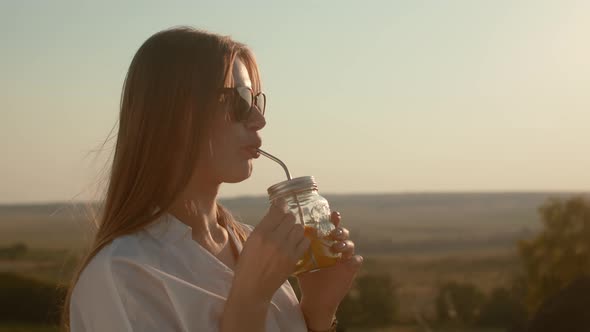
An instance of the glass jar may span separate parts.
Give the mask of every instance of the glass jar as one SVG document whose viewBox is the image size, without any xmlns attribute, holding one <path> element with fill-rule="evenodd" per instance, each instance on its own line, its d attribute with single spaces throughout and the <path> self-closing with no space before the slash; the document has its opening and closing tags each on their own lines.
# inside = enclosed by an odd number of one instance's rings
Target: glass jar
<svg viewBox="0 0 590 332">
<path fill-rule="evenodd" d="M 298 262 L 295 271 L 293 275 L 315 270 L 334 265 L 342 254 L 332 252 L 331 247 L 335 241 L 329 238 L 330 233 L 336 228 L 331 221 L 331 213 L 328 201 L 323 197 L 319 195 L 316 181 L 313 176 L 305 176 L 296 178 L 278 183 L 268 188 L 269 199 L 272 204 L 276 199 L 281 198 L 285 200 L 290 211 L 296 216 L 297 222 L 304 225 L 305 231 L 305 236 L 311 240 L 311 244 L 308 250 Z"/>
</svg>

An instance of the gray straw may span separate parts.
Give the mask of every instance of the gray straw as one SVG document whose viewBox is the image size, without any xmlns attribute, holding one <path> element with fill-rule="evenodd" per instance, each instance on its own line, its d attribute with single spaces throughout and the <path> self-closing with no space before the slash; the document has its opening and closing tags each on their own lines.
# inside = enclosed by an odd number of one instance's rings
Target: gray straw
<svg viewBox="0 0 590 332">
<path fill-rule="evenodd" d="M 258 153 L 259 152 L 266 157 L 276 162 L 281 165 L 285 172 L 288 180 L 290 180 L 292 179 L 289 171 L 287 167 L 281 160 L 266 152 L 260 149 L 258 149 Z"/>
</svg>

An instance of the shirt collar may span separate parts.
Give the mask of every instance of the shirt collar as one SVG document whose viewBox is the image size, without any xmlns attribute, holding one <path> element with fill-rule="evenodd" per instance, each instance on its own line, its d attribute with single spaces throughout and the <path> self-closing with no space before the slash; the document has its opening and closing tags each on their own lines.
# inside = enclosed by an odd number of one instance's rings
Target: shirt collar
<svg viewBox="0 0 590 332">
<path fill-rule="evenodd" d="M 145 227 L 146 231 L 160 241 L 168 243 L 177 243 L 177 242 L 192 238 L 192 228 L 179 220 L 171 214 L 165 211 L 162 215 L 153 222 Z"/>
</svg>

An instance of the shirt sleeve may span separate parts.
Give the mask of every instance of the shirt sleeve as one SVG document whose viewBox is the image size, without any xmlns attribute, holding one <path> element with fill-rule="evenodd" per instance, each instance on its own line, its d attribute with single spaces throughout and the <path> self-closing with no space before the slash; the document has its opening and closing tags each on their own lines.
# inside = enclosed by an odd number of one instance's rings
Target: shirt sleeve
<svg viewBox="0 0 590 332">
<path fill-rule="evenodd" d="M 120 294 L 115 286 L 110 265 L 106 263 L 104 259 L 95 256 L 82 272 L 73 290 L 70 306 L 70 331 L 75 332 L 124 331 L 133 331 L 131 324 L 125 312 Z"/>
<path fill-rule="evenodd" d="M 219 318 L 222 314 L 224 298 L 148 265 L 142 264 L 123 258 L 113 258 L 106 260 L 98 260 L 86 268 L 75 288 L 70 309 L 71 332 L 134 331 L 150 332 L 175 331 L 189 332 L 198 331 L 219 331 Z"/>
</svg>

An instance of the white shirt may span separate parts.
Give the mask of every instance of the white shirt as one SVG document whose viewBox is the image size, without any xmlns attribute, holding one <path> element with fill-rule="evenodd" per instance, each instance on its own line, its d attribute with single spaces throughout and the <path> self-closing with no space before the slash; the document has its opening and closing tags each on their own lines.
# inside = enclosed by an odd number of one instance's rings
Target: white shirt
<svg viewBox="0 0 590 332">
<path fill-rule="evenodd" d="M 91 331 L 101 332 L 132 331 L 150 332 L 177 331 L 189 332 L 200 331 L 218 331 L 223 310 L 233 279 L 233 271 L 193 239 L 191 227 L 183 223 L 172 215 L 166 213 L 156 221 L 135 234 L 120 237 L 101 249 L 82 272 L 73 292 L 70 307 L 70 324 L 72 332 Z M 287 280 L 273 296 L 266 319 L 266 331 L 308 331 L 298 301 L 290 284 Z M 229 236 L 241 253 L 242 246 L 235 234 L 228 229 Z M 246 225 L 251 233 L 252 228 Z"/>
</svg>

